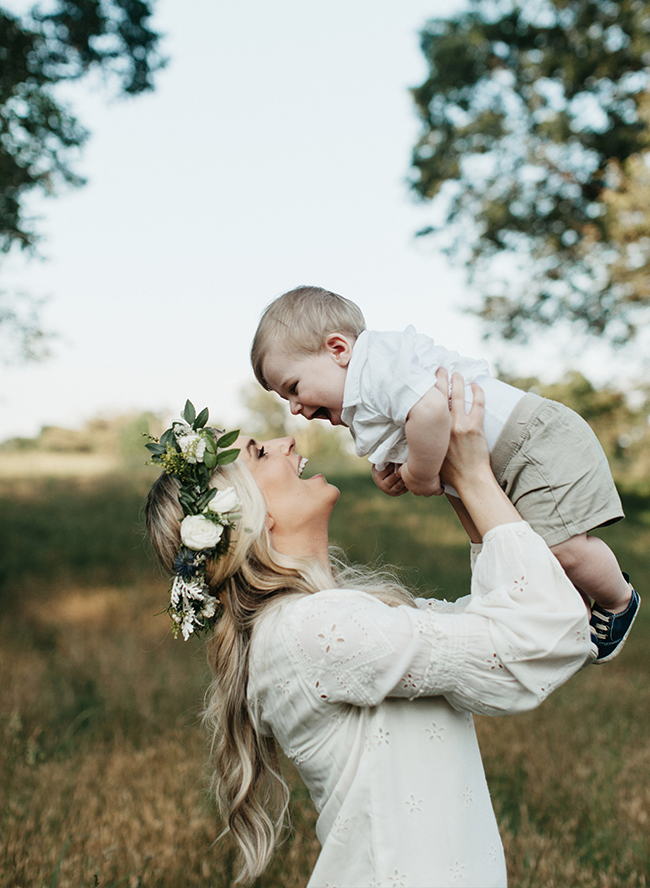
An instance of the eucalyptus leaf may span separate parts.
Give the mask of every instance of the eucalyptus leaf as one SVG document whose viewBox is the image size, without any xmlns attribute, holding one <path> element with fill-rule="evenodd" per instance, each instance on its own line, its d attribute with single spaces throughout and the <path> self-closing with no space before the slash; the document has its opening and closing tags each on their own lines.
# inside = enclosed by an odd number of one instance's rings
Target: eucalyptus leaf
<svg viewBox="0 0 650 888">
<path fill-rule="evenodd" d="M 160 439 L 160 444 L 165 446 L 169 443 L 174 443 L 175 437 L 173 433 L 173 429 L 169 428 L 162 435 Z"/>
<path fill-rule="evenodd" d="M 225 434 L 218 439 L 217 443 L 220 448 L 229 447 L 239 436 L 241 430 L 234 430 Z"/>
<path fill-rule="evenodd" d="M 195 422 L 196 414 L 195 408 L 192 402 L 188 399 L 182 412 L 182 415 L 186 422 L 191 425 Z"/>
<path fill-rule="evenodd" d="M 240 449 L 231 449 L 223 451 L 217 455 L 216 459 L 217 465 L 225 465 L 234 462 L 237 458 L 240 452 Z"/>
<path fill-rule="evenodd" d="M 198 415 L 194 423 L 194 428 L 197 429 L 204 427 L 209 417 L 209 413 L 208 408 L 204 408 Z"/>
</svg>

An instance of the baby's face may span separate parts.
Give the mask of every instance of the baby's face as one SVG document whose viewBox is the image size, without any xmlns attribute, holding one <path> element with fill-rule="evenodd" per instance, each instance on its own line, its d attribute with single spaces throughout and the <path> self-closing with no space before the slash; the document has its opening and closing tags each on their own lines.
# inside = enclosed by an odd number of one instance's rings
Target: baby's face
<svg viewBox="0 0 650 888">
<path fill-rule="evenodd" d="M 292 414 L 301 415 L 308 419 L 326 419 L 333 425 L 342 425 L 341 415 L 348 362 L 351 354 L 351 344 L 339 343 L 334 349 L 327 344 L 322 351 L 314 355 L 289 355 L 283 350 L 271 350 L 266 357 L 263 364 L 264 377 L 272 390 L 289 402 Z"/>
</svg>

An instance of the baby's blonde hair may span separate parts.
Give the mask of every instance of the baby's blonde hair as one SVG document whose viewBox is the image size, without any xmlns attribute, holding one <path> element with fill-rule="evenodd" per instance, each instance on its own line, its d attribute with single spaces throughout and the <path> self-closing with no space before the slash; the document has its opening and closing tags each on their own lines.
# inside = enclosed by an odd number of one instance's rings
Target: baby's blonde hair
<svg viewBox="0 0 650 888">
<path fill-rule="evenodd" d="M 331 333 L 340 333 L 355 339 L 366 329 L 364 316 L 356 304 L 349 300 L 323 288 L 311 286 L 301 286 L 286 293 L 272 301 L 261 316 L 251 349 L 251 362 L 256 378 L 265 389 L 271 390 L 263 374 L 263 363 L 271 347 L 281 347 L 303 355 L 317 354 L 324 346 L 326 337 Z"/>
</svg>

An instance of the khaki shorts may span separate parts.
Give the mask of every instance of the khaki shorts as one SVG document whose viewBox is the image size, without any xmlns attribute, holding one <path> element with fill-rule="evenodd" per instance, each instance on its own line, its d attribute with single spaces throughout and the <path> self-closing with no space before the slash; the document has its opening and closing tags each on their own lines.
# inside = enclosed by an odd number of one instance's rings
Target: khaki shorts
<svg viewBox="0 0 650 888">
<path fill-rule="evenodd" d="M 597 527 L 613 523 L 625 517 L 604 451 L 590 426 L 576 413 L 562 404 L 528 393 L 518 402 L 504 426 L 491 454 L 492 469 L 500 485 L 525 520 L 552 546 Z"/>
</svg>

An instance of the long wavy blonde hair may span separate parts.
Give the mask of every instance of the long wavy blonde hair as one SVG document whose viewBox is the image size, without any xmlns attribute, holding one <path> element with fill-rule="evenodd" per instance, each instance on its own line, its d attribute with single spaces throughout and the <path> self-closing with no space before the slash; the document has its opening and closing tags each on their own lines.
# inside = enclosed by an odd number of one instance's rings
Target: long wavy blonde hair
<svg viewBox="0 0 650 888">
<path fill-rule="evenodd" d="M 264 499 L 246 465 L 239 461 L 220 468 L 212 477 L 210 484 L 218 489 L 234 487 L 242 504 L 242 516 L 231 538 L 229 551 L 208 565 L 207 579 L 213 594 L 221 600 L 222 612 L 208 644 L 208 660 L 213 678 L 207 694 L 203 720 L 210 734 L 213 775 L 211 786 L 219 808 L 241 852 L 236 882 L 250 882 L 265 870 L 288 817 L 289 790 L 280 773 L 278 751 L 273 738 L 258 734 L 247 703 L 250 643 L 254 626 L 268 605 L 282 595 L 309 594 L 334 587 L 361 588 L 391 605 L 413 604 L 413 597 L 391 574 L 351 567 L 333 553 L 329 571 L 314 560 L 289 557 L 274 550 L 265 522 L 266 510 Z M 174 477 L 163 474 L 152 486 L 146 504 L 147 530 L 159 560 L 170 572 L 180 544 L 180 524 L 184 515 L 178 499 L 179 483 Z"/>
</svg>

